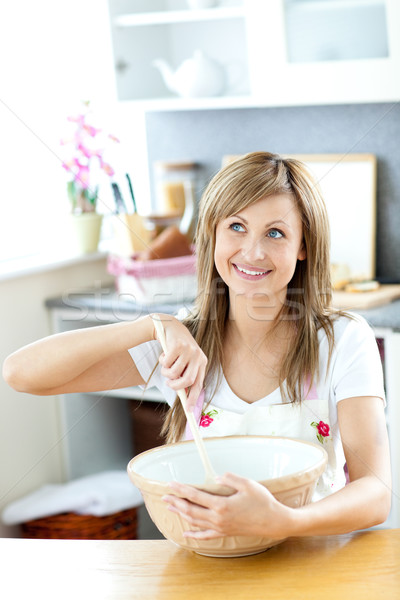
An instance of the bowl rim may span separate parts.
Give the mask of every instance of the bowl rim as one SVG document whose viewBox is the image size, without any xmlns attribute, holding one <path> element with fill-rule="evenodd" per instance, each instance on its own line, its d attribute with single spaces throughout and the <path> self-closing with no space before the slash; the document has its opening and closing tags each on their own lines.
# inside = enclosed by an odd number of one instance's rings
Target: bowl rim
<svg viewBox="0 0 400 600">
<path fill-rule="evenodd" d="M 257 438 L 275 440 L 281 440 L 295 442 L 310 446 L 318 449 L 321 453 L 320 459 L 310 466 L 287 475 L 268 479 L 256 480 L 266 487 L 271 493 L 284 491 L 298 487 L 299 484 L 307 484 L 315 478 L 318 472 L 318 478 L 325 470 L 328 460 L 328 455 L 326 450 L 321 445 L 294 437 L 263 435 L 232 435 L 230 436 L 216 436 L 203 438 L 206 444 L 210 441 L 224 439 L 240 439 Z M 164 449 L 188 444 L 193 445 L 195 440 L 184 440 L 174 443 L 161 445 L 143 452 L 133 457 L 129 462 L 127 466 L 128 474 L 139 489 L 150 490 L 154 485 L 158 486 L 166 492 L 171 489 L 169 487 L 169 482 L 163 482 L 153 479 L 147 478 L 134 471 L 134 465 L 144 456 L 150 454 L 156 454 Z M 198 489 L 213 493 L 211 489 L 208 490 L 204 484 L 186 484 Z"/>
</svg>

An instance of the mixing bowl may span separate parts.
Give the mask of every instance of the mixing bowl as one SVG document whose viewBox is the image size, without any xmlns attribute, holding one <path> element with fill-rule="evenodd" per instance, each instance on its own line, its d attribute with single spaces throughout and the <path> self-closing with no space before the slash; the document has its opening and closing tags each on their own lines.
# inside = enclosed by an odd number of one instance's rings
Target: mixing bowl
<svg viewBox="0 0 400 600">
<path fill-rule="evenodd" d="M 140 490 L 150 516 L 157 527 L 164 536 L 181 547 L 207 556 L 224 557 L 244 556 L 261 552 L 282 541 L 261 536 L 229 536 L 208 540 L 200 540 L 184 537 L 183 532 L 191 529 L 190 525 L 179 515 L 168 510 L 167 505 L 161 498 L 168 493 L 172 493 L 167 482 L 174 481 L 189 484 L 207 491 L 204 481 L 204 471 L 194 441 L 185 441 L 169 445 L 160 446 L 137 455 L 128 463 L 128 473 L 131 480 Z M 231 436 L 204 439 L 212 464 L 219 476 L 228 471 L 260 482 L 282 503 L 291 507 L 298 507 L 310 502 L 317 480 L 324 470 L 327 462 L 327 452 L 320 446 L 315 444 L 294 439 L 268 436 Z"/>
</svg>

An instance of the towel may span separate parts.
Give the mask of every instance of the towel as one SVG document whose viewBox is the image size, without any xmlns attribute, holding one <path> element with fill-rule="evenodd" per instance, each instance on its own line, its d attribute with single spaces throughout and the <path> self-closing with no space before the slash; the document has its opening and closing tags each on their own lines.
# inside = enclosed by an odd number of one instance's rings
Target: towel
<svg viewBox="0 0 400 600">
<path fill-rule="evenodd" d="M 13 525 L 36 519 L 66 512 L 73 512 L 80 514 L 99 516 L 104 516 L 141 505 L 143 501 L 139 490 L 130 481 L 126 471 L 109 471 L 77 479 L 64 484 L 50 484 L 44 485 L 37 490 L 7 505 L 2 513 L 2 522 L 7 525 Z"/>
</svg>

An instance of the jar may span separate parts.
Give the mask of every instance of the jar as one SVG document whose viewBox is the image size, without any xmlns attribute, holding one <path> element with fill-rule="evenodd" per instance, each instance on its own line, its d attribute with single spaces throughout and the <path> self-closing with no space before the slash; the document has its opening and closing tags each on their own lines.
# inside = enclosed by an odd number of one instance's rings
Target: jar
<svg viewBox="0 0 400 600">
<path fill-rule="evenodd" d="M 193 228 L 196 203 L 196 192 L 198 185 L 198 170 L 199 164 L 195 162 L 188 162 L 184 161 L 174 162 L 157 161 L 154 166 L 155 173 L 157 212 L 166 216 L 177 217 L 181 220 L 179 227 L 182 233 L 190 235 Z"/>
</svg>

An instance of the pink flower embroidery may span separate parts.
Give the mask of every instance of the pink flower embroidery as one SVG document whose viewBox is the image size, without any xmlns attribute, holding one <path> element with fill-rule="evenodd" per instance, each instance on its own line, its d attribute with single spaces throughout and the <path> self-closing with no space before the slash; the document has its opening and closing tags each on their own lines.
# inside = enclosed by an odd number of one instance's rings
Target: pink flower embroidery
<svg viewBox="0 0 400 600">
<path fill-rule="evenodd" d="M 330 426 L 322 421 L 317 422 L 312 422 L 310 425 L 315 428 L 317 431 L 316 437 L 322 445 L 323 441 L 324 443 L 324 438 L 325 438 L 329 437 L 330 433 Z"/>
<path fill-rule="evenodd" d="M 321 436 L 326 437 L 330 436 L 329 435 L 330 428 L 329 425 L 324 423 L 325 422 L 320 421 L 317 426 L 318 432 Z"/>
<path fill-rule="evenodd" d="M 207 413 L 202 413 L 199 424 L 200 427 L 209 427 L 214 420 L 213 416 L 219 413 L 215 410 L 212 410 Z"/>
</svg>

